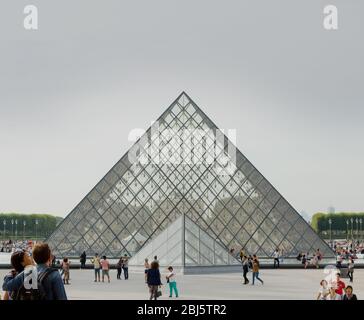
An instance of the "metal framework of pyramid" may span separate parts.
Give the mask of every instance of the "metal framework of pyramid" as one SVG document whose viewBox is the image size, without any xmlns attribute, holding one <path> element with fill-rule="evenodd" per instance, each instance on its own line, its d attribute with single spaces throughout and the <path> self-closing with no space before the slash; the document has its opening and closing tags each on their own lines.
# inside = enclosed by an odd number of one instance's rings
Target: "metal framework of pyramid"
<svg viewBox="0 0 364 320">
<path fill-rule="evenodd" d="M 160 117 L 71 212 L 46 241 L 50 244 L 56 256 L 78 257 L 84 250 L 89 256 L 96 252 L 111 257 L 117 257 L 126 254 L 141 262 L 143 254 L 155 239 L 170 227 L 178 226 L 177 220 L 183 216 L 190 225 L 187 230 L 197 227 L 207 240 L 197 246 L 196 242 L 186 240 L 184 263 L 217 265 L 234 262 L 218 258 L 228 252 L 237 255 L 242 247 L 248 254 L 256 254 L 261 257 L 270 257 L 276 248 L 282 249 L 285 257 L 296 257 L 299 252 L 312 252 L 318 248 L 327 257 L 334 257 L 331 249 L 299 214 L 277 191 L 187 95 L 184 91 Z M 234 154 L 229 150 L 236 150 Z"/>
<path fill-rule="evenodd" d="M 131 258 L 128 265 L 135 266 L 143 266 L 146 257 L 151 261 L 156 255 L 161 266 L 171 266 L 179 268 L 184 268 L 183 271 L 186 271 L 185 267 L 206 266 L 214 265 L 223 266 L 240 265 L 236 258 L 216 239 L 212 238 L 208 233 L 203 230 L 186 215 L 181 215 L 162 232 L 155 238 L 138 251 L 138 253 Z"/>
</svg>

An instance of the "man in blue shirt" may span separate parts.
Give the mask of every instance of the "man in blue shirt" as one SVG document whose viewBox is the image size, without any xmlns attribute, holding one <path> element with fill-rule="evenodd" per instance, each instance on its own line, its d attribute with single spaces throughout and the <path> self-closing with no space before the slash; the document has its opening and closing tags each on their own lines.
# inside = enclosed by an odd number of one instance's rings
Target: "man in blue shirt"
<svg viewBox="0 0 364 320">
<path fill-rule="evenodd" d="M 36 267 L 38 275 L 41 275 L 47 272 L 46 276 L 42 282 L 42 286 L 46 300 L 67 300 L 67 298 L 63 282 L 61 276 L 57 270 L 53 271 L 49 269 L 52 264 L 52 257 L 51 251 L 47 243 L 41 243 L 40 244 L 36 244 L 33 250 L 33 258 L 37 265 Z M 24 283 L 24 271 L 14 278 L 10 276 L 6 276 L 4 279 L 3 290 L 6 291 L 17 292 L 23 287 Z"/>
</svg>

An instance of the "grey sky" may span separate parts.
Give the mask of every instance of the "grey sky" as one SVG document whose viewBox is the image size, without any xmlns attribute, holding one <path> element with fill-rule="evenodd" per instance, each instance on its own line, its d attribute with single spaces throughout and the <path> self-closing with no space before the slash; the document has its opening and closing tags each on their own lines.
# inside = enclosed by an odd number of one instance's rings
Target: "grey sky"
<svg viewBox="0 0 364 320">
<path fill-rule="evenodd" d="M 172 0 L 106 1 L 41 1 L 5 0 L 1 2 L 0 19 L 0 211 L 47 212 L 65 216 L 127 150 L 132 144 L 126 139 L 133 128 L 147 128 L 184 89 L 220 128 L 237 128 L 237 146 L 298 211 L 304 210 L 311 214 L 332 205 L 338 210 L 364 211 L 364 157 L 363 60 L 364 1 L 277 0 L 253 1 Z M 339 11 L 339 31 L 327 31 L 322 28 L 323 6 L 336 3 Z M 23 7 L 28 4 L 37 5 L 39 10 L 39 31 L 26 31 L 23 27 Z"/>
</svg>

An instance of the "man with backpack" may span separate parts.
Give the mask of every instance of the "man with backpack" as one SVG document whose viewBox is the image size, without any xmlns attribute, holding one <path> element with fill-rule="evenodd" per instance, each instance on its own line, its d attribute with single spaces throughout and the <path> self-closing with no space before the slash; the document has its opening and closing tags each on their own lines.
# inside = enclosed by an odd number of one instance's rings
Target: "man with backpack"
<svg viewBox="0 0 364 320">
<path fill-rule="evenodd" d="M 28 279 L 30 276 L 26 270 L 25 270 L 12 279 L 8 278 L 4 278 L 3 290 L 14 292 L 14 300 L 67 300 L 67 298 L 63 282 L 60 274 L 57 269 L 51 268 L 53 256 L 47 243 L 38 243 L 34 246 L 33 253 L 33 260 L 37 263 L 36 270 L 33 269 L 32 272 L 36 272 L 37 285 L 36 286 Z"/>
</svg>

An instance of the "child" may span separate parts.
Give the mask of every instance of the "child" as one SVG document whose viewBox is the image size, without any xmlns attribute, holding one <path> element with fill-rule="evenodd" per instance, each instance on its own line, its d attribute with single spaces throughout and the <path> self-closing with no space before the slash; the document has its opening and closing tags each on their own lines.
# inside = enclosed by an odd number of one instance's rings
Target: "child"
<svg viewBox="0 0 364 320">
<path fill-rule="evenodd" d="M 170 293 L 169 297 L 171 298 L 172 296 L 173 290 L 177 299 L 178 297 L 178 293 L 176 279 L 176 275 L 174 271 L 172 266 L 169 266 L 168 269 L 169 272 L 166 277 L 168 284 L 169 282 Z"/>
</svg>

